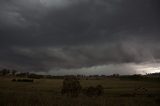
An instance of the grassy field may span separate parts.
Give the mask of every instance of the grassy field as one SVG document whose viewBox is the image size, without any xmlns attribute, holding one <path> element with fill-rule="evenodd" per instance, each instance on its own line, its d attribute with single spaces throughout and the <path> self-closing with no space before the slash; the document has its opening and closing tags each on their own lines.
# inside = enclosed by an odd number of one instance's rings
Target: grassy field
<svg viewBox="0 0 160 106">
<path fill-rule="evenodd" d="M 25 82 L 11 82 L 12 78 L 0 78 L 0 106 L 159 106 L 160 104 L 160 86 L 159 82 L 136 81 L 131 81 L 115 79 L 90 80 L 80 80 L 82 87 L 93 86 L 100 84 L 104 87 L 104 95 L 99 97 L 88 97 L 82 94 L 78 97 L 77 98 L 73 98 L 61 95 L 62 80 L 50 79 L 40 79 L 34 80 L 34 82 L 33 83 Z M 137 87 L 142 87 L 148 90 L 145 94 L 135 95 L 131 95 L 135 92 L 135 88 L 139 88 Z"/>
</svg>

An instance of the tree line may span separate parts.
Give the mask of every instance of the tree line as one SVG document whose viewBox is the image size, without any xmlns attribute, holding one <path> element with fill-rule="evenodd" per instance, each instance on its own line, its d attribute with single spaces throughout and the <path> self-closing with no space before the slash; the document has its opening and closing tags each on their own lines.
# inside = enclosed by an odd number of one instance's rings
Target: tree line
<svg viewBox="0 0 160 106">
<path fill-rule="evenodd" d="M 15 76 L 18 71 L 13 69 L 14 70 L 7 69 L 5 68 L 0 70 L 0 75 L 2 76 L 11 75 Z"/>
</svg>

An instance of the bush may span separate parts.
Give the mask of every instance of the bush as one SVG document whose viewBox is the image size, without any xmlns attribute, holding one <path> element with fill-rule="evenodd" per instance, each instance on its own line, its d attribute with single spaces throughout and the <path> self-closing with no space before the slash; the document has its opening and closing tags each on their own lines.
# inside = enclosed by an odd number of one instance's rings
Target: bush
<svg viewBox="0 0 160 106">
<path fill-rule="evenodd" d="M 12 79 L 13 82 L 16 82 L 16 79 Z"/>
<path fill-rule="evenodd" d="M 69 77 L 65 78 L 63 82 L 63 86 L 61 92 L 62 95 L 66 94 L 67 96 L 76 97 L 80 94 L 81 88 L 81 86 L 79 80 L 75 77 Z"/>
<path fill-rule="evenodd" d="M 87 88 L 84 88 L 83 90 L 83 94 L 85 94 L 85 95 L 90 97 L 95 96 L 101 96 L 104 92 L 104 90 L 102 86 L 101 85 L 97 85 L 96 87 L 91 86 Z"/>
</svg>

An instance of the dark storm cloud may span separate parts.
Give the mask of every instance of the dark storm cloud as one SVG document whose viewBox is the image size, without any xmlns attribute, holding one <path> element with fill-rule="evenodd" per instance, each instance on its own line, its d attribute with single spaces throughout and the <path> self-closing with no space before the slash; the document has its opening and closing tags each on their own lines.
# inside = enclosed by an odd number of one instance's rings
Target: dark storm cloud
<svg viewBox="0 0 160 106">
<path fill-rule="evenodd" d="M 0 0 L 0 45 L 1 51 L 0 56 L 1 60 L 0 61 L 1 67 L 11 67 L 26 70 L 32 70 L 36 71 L 41 70 L 49 70 L 55 68 L 79 68 L 86 67 L 109 64 L 136 63 L 158 61 L 160 57 L 158 53 L 160 50 L 158 41 L 160 40 L 159 36 L 160 32 L 160 19 L 158 3 L 158 0 L 26 0 Z"/>
</svg>

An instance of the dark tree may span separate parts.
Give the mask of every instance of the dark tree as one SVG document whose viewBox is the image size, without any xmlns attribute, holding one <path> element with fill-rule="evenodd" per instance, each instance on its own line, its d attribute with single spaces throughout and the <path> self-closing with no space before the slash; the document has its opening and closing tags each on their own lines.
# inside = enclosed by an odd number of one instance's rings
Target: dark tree
<svg viewBox="0 0 160 106">
<path fill-rule="evenodd" d="M 76 97 L 80 94 L 81 88 L 81 86 L 79 80 L 75 77 L 69 77 L 65 78 L 63 82 L 63 86 L 61 91 L 62 95 L 66 94 L 67 96 Z"/>
<path fill-rule="evenodd" d="M 10 72 L 10 70 L 6 69 L 2 69 L 1 72 L 3 76 L 5 76 L 9 74 Z"/>
</svg>

